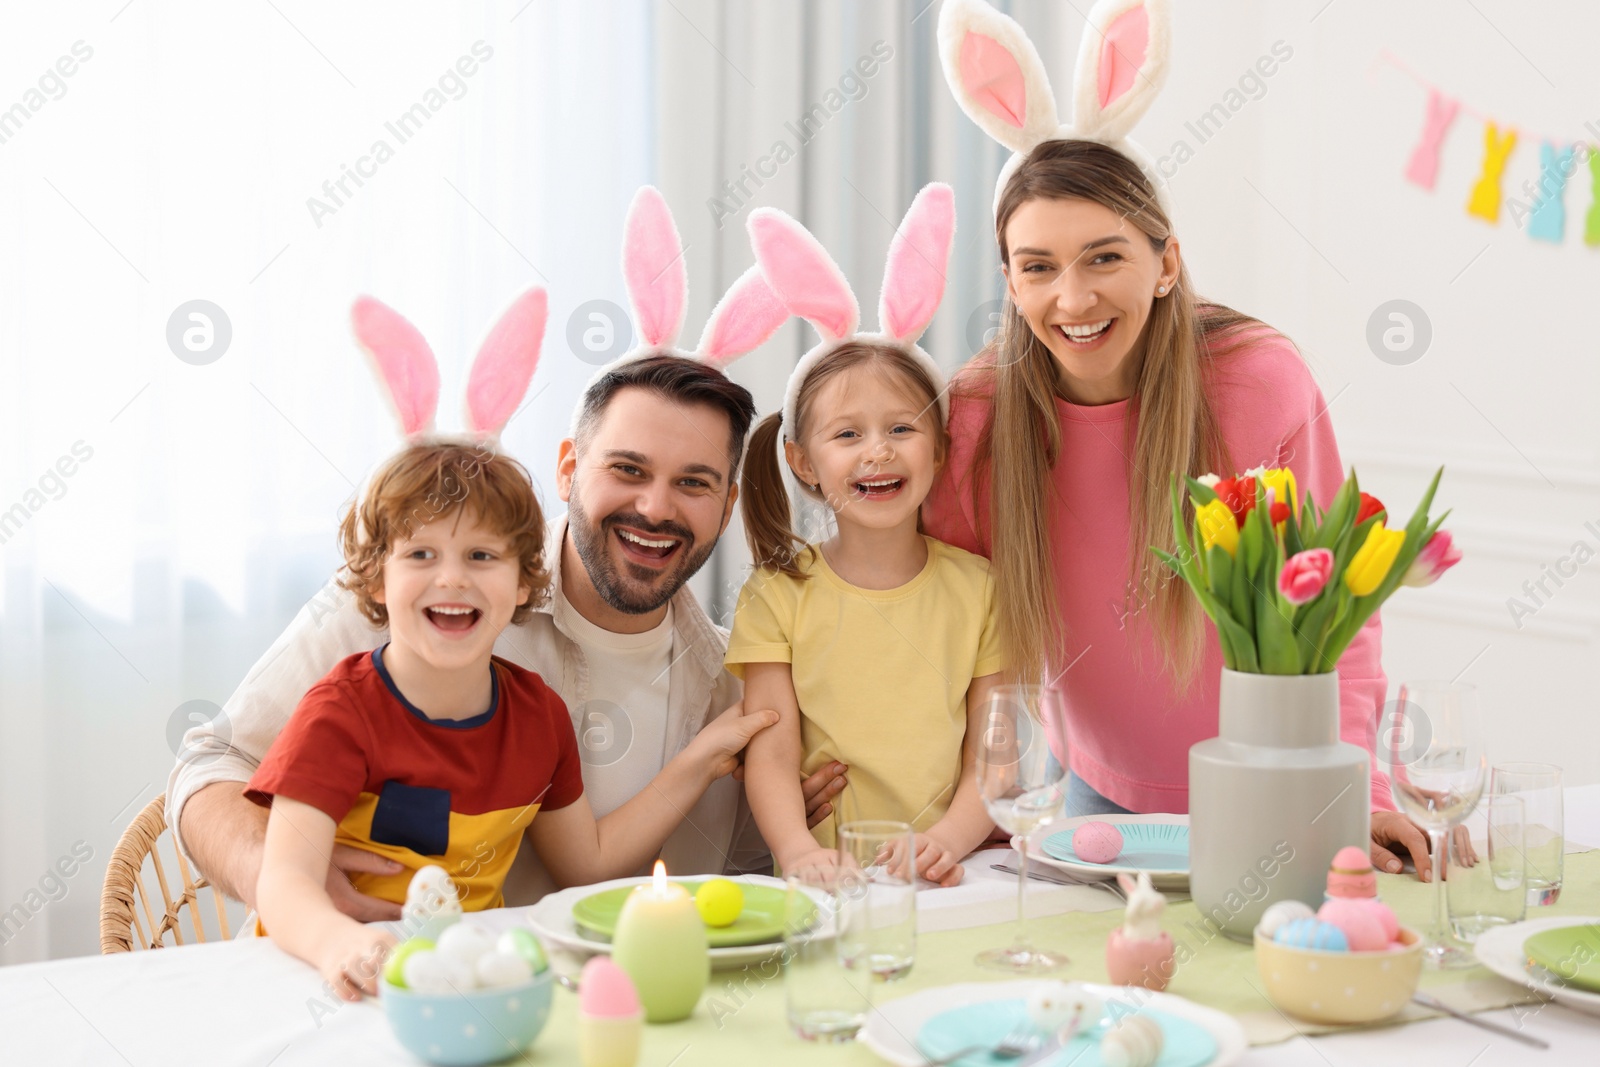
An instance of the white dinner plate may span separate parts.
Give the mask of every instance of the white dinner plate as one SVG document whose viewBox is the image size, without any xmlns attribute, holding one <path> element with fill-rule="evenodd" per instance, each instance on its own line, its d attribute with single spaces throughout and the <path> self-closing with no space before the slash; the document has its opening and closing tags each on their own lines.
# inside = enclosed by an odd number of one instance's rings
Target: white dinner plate
<svg viewBox="0 0 1600 1067">
<path fill-rule="evenodd" d="M 915 1047 L 915 1038 L 929 1020 L 945 1010 L 990 1001 L 1026 999 L 1039 980 L 1019 980 L 995 983 L 963 983 L 922 990 L 874 1007 L 859 1035 L 859 1041 L 878 1056 L 897 1067 L 924 1067 L 927 1059 Z M 1217 1041 L 1217 1054 L 1207 1067 L 1224 1067 L 1237 1061 L 1247 1048 L 1247 1038 L 1240 1024 L 1227 1014 L 1195 1003 L 1177 995 L 1123 987 L 1084 983 L 1085 987 L 1104 998 L 1108 1008 L 1119 1001 L 1133 1007 L 1151 1007 L 1203 1027 Z"/>
<path fill-rule="evenodd" d="M 613 947 L 609 942 L 592 939 L 580 933 L 573 919 L 572 908 L 578 901 L 604 890 L 650 883 L 649 875 L 612 880 L 563 890 L 548 895 L 528 909 L 527 920 L 536 934 L 557 946 L 585 957 L 600 954 L 609 955 Z M 782 947 L 781 940 L 766 943 L 710 949 L 709 955 L 715 969 L 765 961 Z M 736 882 L 785 889 L 787 884 L 781 879 L 757 875 L 745 875 L 731 879 Z M 807 889 L 808 893 L 820 904 L 826 903 L 826 895 Z M 683 880 L 703 881 L 720 875 L 692 875 Z"/>
<path fill-rule="evenodd" d="M 1114 878 L 1117 873 L 1138 874 L 1143 868 L 1118 863 L 1098 864 L 1050 856 L 1044 849 L 1044 841 L 1057 834 L 1068 833 L 1087 822 L 1104 822 L 1115 826 L 1136 825 L 1183 827 L 1186 834 L 1189 824 L 1189 816 L 1179 814 L 1149 814 L 1129 815 L 1112 814 L 1068 818 L 1055 821 L 1033 832 L 1028 839 L 1028 858 L 1065 871 L 1077 877 L 1104 880 Z M 1186 869 L 1148 870 L 1154 887 L 1164 891 L 1188 891 L 1190 872 Z"/>
<path fill-rule="evenodd" d="M 1474 952 L 1479 962 L 1498 975 L 1549 997 L 1562 1005 L 1593 1015 L 1600 1015 L 1600 994 L 1549 980 L 1530 968 L 1522 945 L 1532 934 L 1567 926 L 1600 923 L 1596 917 L 1565 916 L 1531 920 L 1491 929 L 1480 935 L 1474 945 Z"/>
</svg>

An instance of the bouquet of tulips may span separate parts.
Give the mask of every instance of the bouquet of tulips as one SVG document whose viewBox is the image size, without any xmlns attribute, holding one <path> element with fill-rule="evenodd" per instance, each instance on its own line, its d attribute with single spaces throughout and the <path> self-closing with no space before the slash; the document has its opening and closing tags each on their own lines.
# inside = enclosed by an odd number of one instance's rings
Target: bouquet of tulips
<svg viewBox="0 0 1600 1067">
<path fill-rule="evenodd" d="M 1171 488 L 1177 553 L 1151 549 L 1188 583 L 1217 627 L 1226 667 L 1240 672 L 1293 675 L 1330 672 L 1363 624 L 1400 585 L 1429 586 L 1462 558 L 1449 533 L 1439 528 L 1449 512 L 1431 521 L 1428 512 L 1444 468 L 1440 468 L 1404 529 L 1389 530 L 1385 505 L 1360 489 L 1353 470 L 1325 512 L 1308 495 L 1301 506 L 1291 470 L 1257 468 L 1233 478 L 1185 478 L 1195 512 L 1192 539 L 1183 516 L 1181 490 L 1175 477 Z"/>
</svg>

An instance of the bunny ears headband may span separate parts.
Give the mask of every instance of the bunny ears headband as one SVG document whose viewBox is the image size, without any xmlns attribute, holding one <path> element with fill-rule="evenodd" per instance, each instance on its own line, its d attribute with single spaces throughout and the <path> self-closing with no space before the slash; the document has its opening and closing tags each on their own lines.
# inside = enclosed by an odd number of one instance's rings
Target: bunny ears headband
<svg viewBox="0 0 1600 1067">
<path fill-rule="evenodd" d="M 1099 0 L 1090 12 L 1074 72 L 1072 121 L 1064 124 L 1058 120 L 1055 99 L 1039 54 L 1018 23 L 981 0 L 944 0 L 938 27 L 939 48 L 945 77 L 963 111 L 991 137 L 1015 153 L 1001 171 L 996 187 L 995 210 L 1005 185 L 1025 157 L 1041 143 L 1059 138 L 1101 142 L 1129 157 L 1149 175 L 1160 199 L 1164 189 L 1148 154 L 1126 136 L 1157 97 L 1167 73 L 1171 47 L 1171 21 L 1168 0 Z"/>
<path fill-rule="evenodd" d="M 498 321 L 476 354 L 469 376 L 465 398 L 467 427 L 480 441 L 496 437 L 518 408 L 537 366 L 548 313 L 546 291 L 536 286 L 519 296 Z M 414 442 L 430 433 L 439 401 L 440 381 L 436 357 L 420 332 L 401 315 L 371 297 L 361 296 L 353 305 L 351 315 L 356 338 L 373 360 L 383 386 L 398 415 L 403 433 Z"/>
<path fill-rule="evenodd" d="M 697 360 L 720 370 L 766 342 L 789 317 L 789 311 L 769 287 L 758 267 L 749 268 L 727 291 L 711 313 L 695 351 L 676 348 L 687 306 L 687 275 L 682 244 L 671 212 L 658 188 L 643 185 L 634 196 L 625 225 L 623 251 L 623 274 L 641 344 L 597 372 L 589 385 L 620 365 L 648 356 L 666 354 Z M 574 414 L 573 432 L 575 436 L 580 408 Z"/>
<path fill-rule="evenodd" d="M 751 212 L 748 227 L 759 270 L 788 311 L 813 323 L 822 341 L 803 356 L 792 373 L 786 391 L 783 419 L 785 437 L 797 431 L 797 400 L 802 383 L 823 359 L 848 341 L 863 340 L 894 345 L 904 350 L 925 369 L 935 389 L 941 421 L 949 417 L 945 376 L 933 359 L 915 344 L 933 318 L 943 294 L 955 220 L 953 191 L 947 184 L 930 183 L 918 193 L 890 244 L 879 303 L 879 334 L 857 333 L 860 317 L 859 305 L 841 270 L 812 234 L 793 218 L 776 209 L 761 208 Z"/>
</svg>

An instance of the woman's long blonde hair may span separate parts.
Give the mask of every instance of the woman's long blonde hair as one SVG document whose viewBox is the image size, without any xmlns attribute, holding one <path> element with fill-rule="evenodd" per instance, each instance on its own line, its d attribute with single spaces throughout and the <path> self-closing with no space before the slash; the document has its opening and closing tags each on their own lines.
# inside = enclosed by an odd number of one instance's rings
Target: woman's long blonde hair
<svg viewBox="0 0 1600 1067">
<path fill-rule="evenodd" d="M 970 490 L 978 515 L 986 493 L 990 528 L 986 531 L 995 579 L 1001 634 L 1025 678 L 1063 660 L 1067 638 L 1059 612 L 1053 556 L 1073 549 L 1054 540 L 1052 516 L 1056 504 L 1052 470 L 1061 457 L 1062 439 L 1056 408 L 1057 363 L 1006 294 L 1000 335 L 956 378 L 955 391 L 991 402 L 976 447 Z M 1211 360 L 1228 352 L 1258 321 L 1228 308 L 1198 300 L 1182 266 L 1174 285 L 1154 302 L 1144 333 L 1144 355 L 1133 399 L 1138 428 L 1127 444 L 1130 522 L 1127 620 L 1146 613 L 1157 634 L 1165 667 L 1185 686 L 1193 676 L 1202 648 L 1203 620 L 1198 603 L 1182 582 L 1173 581 L 1148 546 L 1174 546 L 1169 479 L 1174 471 L 1196 475 L 1230 468 L 1224 442 L 1204 387 Z M 1090 201 L 1107 207 L 1140 228 L 1158 256 L 1174 231 L 1147 176 L 1126 156 L 1100 143 L 1059 139 L 1036 147 L 1007 182 L 997 208 L 996 229 L 1002 263 L 1010 262 L 1005 226 L 1022 205 L 1037 198 Z"/>
</svg>

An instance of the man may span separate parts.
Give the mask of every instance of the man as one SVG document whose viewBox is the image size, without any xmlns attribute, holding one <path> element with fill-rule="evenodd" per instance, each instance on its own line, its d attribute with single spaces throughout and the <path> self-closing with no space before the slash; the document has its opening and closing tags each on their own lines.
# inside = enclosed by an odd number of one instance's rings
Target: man
<svg viewBox="0 0 1600 1067">
<path fill-rule="evenodd" d="M 554 576 L 549 601 L 525 622 L 502 631 L 495 653 L 540 674 L 568 705 L 580 743 L 585 791 L 596 814 L 605 815 L 639 792 L 703 730 L 708 739 L 694 750 L 727 765 L 765 720 L 743 719 L 738 682 L 722 669 L 727 634 L 712 624 L 685 584 L 710 556 L 736 505 L 738 465 L 754 408 L 749 392 L 703 363 L 665 354 L 628 362 L 592 382 L 582 399 L 574 438 L 561 442 L 556 485 L 569 513 L 549 526 L 546 558 Z M 352 597 L 332 582 L 301 611 L 229 700 L 218 720 L 190 730 L 169 782 L 167 814 L 179 846 L 216 887 L 254 908 L 267 811 L 244 798 L 243 786 L 305 692 L 343 657 L 376 648 L 388 639 L 361 616 Z M 771 861 L 748 810 L 737 774 L 714 781 L 661 850 L 668 869 L 684 874 L 769 872 Z M 393 872 L 393 865 L 375 855 L 340 847 L 331 858 L 328 892 L 341 911 L 364 921 L 399 918 L 399 906 L 357 894 L 343 871 Z M 529 904 L 553 886 L 530 848 L 520 851 L 504 890 L 508 904 Z M 833 764 L 803 783 L 812 821 L 826 817 L 846 769 Z"/>
</svg>

